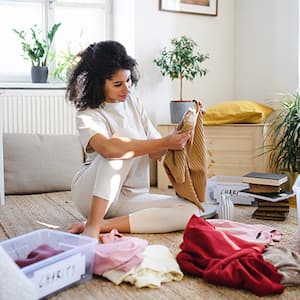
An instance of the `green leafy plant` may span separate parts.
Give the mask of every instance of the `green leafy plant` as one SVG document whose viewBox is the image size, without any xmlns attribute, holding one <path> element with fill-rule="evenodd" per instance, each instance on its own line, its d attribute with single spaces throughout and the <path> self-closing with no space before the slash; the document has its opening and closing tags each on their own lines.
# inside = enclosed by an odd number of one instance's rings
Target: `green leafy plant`
<svg viewBox="0 0 300 300">
<path fill-rule="evenodd" d="M 77 55 L 73 53 L 70 47 L 70 45 L 69 44 L 66 51 L 60 51 L 57 56 L 57 62 L 56 67 L 53 73 L 54 78 L 64 81 L 67 81 L 68 79 L 69 74 L 73 67 L 76 62 L 76 57 Z"/>
<path fill-rule="evenodd" d="M 46 33 L 46 37 L 43 37 L 42 30 L 38 28 L 36 24 L 29 29 L 31 34 L 29 38 L 27 33 L 23 30 L 19 31 L 15 29 L 12 30 L 17 34 L 21 41 L 22 50 L 23 50 L 22 56 L 26 59 L 31 61 L 32 66 L 47 66 L 49 54 L 55 35 L 61 23 L 57 23 L 52 26 L 50 30 Z"/>
<path fill-rule="evenodd" d="M 282 109 L 279 113 L 273 120 L 268 130 L 267 135 L 272 142 L 268 147 L 268 152 L 270 152 L 270 165 L 275 171 L 282 172 L 295 172 L 299 173 L 300 169 L 300 96 L 298 92 L 294 95 L 287 96 L 282 103 L 281 101 Z"/>
<path fill-rule="evenodd" d="M 208 54 L 201 54 L 196 51 L 197 44 L 194 40 L 186 36 L 182 36 L 179 38 L 173 38 L 171 41 L 172 49 L 170 50 L 163 48 L 160 53 L 159 57 L 155 58 L 154 62 L 160 69 L 162 76 L 169 76 L 171 80 L 179 79 L 180 100 L 183 101 L 183 80 L 193 81 L 197 75 L 201 77 L 207 74 L 207 68 L 201 68 L 201 63 L 210 57 Z"/>
</svg>

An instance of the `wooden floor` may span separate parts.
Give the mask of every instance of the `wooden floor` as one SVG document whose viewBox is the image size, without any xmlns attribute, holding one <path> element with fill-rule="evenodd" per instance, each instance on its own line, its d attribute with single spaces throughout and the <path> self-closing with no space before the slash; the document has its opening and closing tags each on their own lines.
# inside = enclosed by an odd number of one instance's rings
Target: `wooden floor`
<svg viewBox="0 0 300 300">
<path fill-rule="evenodd" d="M 184 276 L 182 281 L 162 284 L 161 288 L 157 289 L 153 289 L 147 288 L 139 289 L 128 284 L 115 285 L 104 278 L 95 276 L 93 279 L 83 284 L 71 287 L 49 298 L 52 300 L 66 300 L 119 299 L 140 299 L 144 300 L 169 299 L 203 299 L 207 300 L 222 299 L 261 299 L 248 291 L 233 289 L 226 287 L 212 285 L 205 282 L 201 279 L 188 276 Z M 21 196 L 7 196 L 5 205 L 0 207 L 0 240 L 4 240 L 10 238 L 42 228 L 52 228 L 65 231 L 72 222 L 84 219 L 73 206 L 70 200 L 70 192 L 53 193 Z M 255 207 L 236 206 L 235 211 L 235 221 L 247 223 L 264 223 L 272 226 L 284 233 L 284 238 L 278 245 L 288 247 L 295 251 L 299 252 L 299 242 L 297 230 L 297 224 L 296 209 L 292 208 L 286 221 L 282 222 L 269 222 L 256 220 L 251 218 L 251 213 L 254 211 Z M 148 240 L 150 244 L 159 244 L 167 246 L 175 256 L 179 251 L 179 245 L 182 240 L 182 232 L 175 232 L 166 234 L 134 235 Z M 300 287 L 289 287 L 280 295 L 273 297 L 265 297 L 262 299 L 299 299 Z"/>
</svg>

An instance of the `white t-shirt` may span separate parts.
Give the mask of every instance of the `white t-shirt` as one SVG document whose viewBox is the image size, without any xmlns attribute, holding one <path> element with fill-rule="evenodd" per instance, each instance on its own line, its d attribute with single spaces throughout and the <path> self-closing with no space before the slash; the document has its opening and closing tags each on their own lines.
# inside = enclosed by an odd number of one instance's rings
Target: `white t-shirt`
<svg viewBox="0 0 300 300">
<path fill-rule="evenodd" d="M 161 137 L 159 133 L 152 124 L 147 115 L 140 100 L 135 95 L 131 94 L 125 102 L 109 103 L 106 102 L 103 108 L 92 109 L 88 108 L 83 111 L 78 111 L 76 115 L 76 123 L 79 134 L 80 141 L 84 149 L 86 156 L 86 164 L 90 164 L 98 154 L 97 152 L 87 153 L 86 149 L 91 137 L 98 133 L 108 137 L 115 135 L 124 136 L 137 139 L 152 139 Z M 145 155 L 136 157 L 131 171 L 128 177 L 127 183 L 132 188 L 143 188 L 149 180 L 149 162 L 148 155 Z M 136 179 L 140 177 L 139 184 L 137 184 Z M 132 183 L 130 178 L 132 175 Z"/>
</svg>

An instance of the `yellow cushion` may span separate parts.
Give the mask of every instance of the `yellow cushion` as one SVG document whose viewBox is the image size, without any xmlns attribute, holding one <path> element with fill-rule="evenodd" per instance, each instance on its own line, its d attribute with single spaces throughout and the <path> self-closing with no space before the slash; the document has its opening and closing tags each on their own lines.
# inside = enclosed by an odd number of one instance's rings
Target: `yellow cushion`
<svg viewBox="0 0 300 300">
<path fill-rule="evenodd" d="M 204 114 L 203 121 L 204 125 L 218 125 L 222 124 L 243 123 L 262 123 L 274 110 L 270 107 L 253 101 L 243 100 L 232 101 L 222 102 L 212 106 L 208 108 L 206 114 Z"/>
</svg>

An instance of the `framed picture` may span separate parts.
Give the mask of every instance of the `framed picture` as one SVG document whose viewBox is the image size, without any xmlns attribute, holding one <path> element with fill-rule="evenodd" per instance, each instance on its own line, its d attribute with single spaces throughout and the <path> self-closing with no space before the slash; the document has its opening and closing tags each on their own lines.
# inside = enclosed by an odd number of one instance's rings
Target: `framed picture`
<svg viewBox="0 0 300 300">
<path fill-rule="evenodd" d="M 204 15 L 217 16 L 217 10 L 218 0 L 160 0 L 159 7 L 160 10 L 165 11 L 175 12 L 182 13 L 199 14 Z"/>
</svg>

